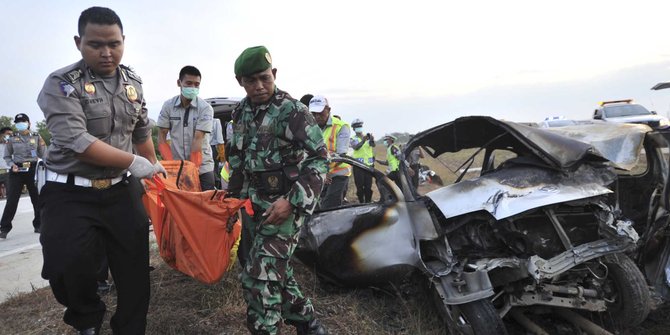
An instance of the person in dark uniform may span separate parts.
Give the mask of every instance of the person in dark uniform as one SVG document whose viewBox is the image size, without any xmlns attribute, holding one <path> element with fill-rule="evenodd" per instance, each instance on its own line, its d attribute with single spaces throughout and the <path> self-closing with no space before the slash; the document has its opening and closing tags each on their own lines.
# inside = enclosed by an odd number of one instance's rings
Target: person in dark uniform
<svg viewBox="0 0 670 335">
<path fill-rule="evenodd" d="M 12 228 L 12 223 L 24 185 L 26 186 L 33 206 L 34 212 L 33 226 L 36 233 L 40 233 L 40 218 L 38 210 L 38 192 L 34 181 L 37 162 L 38 158 L 42 158 L 46 146 L 44 141 L 39 134 L 30 130 L 30 122 L 29 118 L 26 114 L 20 113 L 15 116 L 14 122 L 17 129 L 17 133 L 10 137 L 7 142 L 4 153 L 4 159 L 6 163 L 10 168 L 7 180 L 7 201 L 0 222 L 0 238 L 5 239 Z"/>
<path fill-rule="evenodd" d="M 118 304 L 110 323 L 113 334 L 144 334 L 150 294 L 149 267 L 148 218 L 141 202 L 142 187 L 140 180 L 166 171 L 156 159 L 140 76 L 120 63 L 124 49 L 123 27 L 120 18 L 110 8 L 92 7 L 81 12 L 78 23 L 78 35 L 73 38 L 82 56 L 82 60 L 51 73 L 46 79 L 37 101 L 45 116 L 52 139 L 45 156 L 46 180 L 40 194 L 42 229 L 40 238 L 44 261 L 41 277 L 48 279 L 53 293 L 58 302 L 65 306 L 64 321 L 78 330 L 79 334 L 98 334 L 107 308 L 97 293 L 97 279 L 102 260 L 106 257 L 117 290 Z"/>
</svg>

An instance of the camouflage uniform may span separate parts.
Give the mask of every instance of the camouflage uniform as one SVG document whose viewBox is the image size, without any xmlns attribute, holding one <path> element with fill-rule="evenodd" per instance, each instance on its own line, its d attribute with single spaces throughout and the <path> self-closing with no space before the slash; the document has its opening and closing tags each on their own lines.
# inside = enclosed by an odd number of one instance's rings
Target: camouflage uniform
<svg viewBox="0 0 670 335">
<path fill-rule="evenodd" d="M 242 198 L 250 198 L 254 206 L 255 216 L 244 221 L 244 230 L 252 244 L 248 255 L 240 255 L 243 263 L 242 282 L 244 298 L 247 303 L 247 325 L 252 334 L 277 334 L 283 318 L 289 324 L 303 323 L 313 319 L 313 307 L 310 301 L 303 296 L 293 276 L 293 270 L 289 262 L 297 244 L 298 235 L 306 214 L 311 214 L 318 202 L 324 176 L 327 171 L 327 153 L 321 131 L 306 107 L 275 86 L 274 94 L 267 104 L 253 106 L 247 98 L 243 99 L 233 114 L 234 126 L 228 161 L 232 170 L 229 192 Z M 297 166 L 299 173 L 293 182 L 289 182 L 284 193 L 269 195 L 257 183 L 260 172 L 277 171 L 286 166 Z M 295 208 L 294 212 L 280 225 L 264 224 L 262 214 L 275 201 L 281 197 L 286 198 Z"/>
</svg>

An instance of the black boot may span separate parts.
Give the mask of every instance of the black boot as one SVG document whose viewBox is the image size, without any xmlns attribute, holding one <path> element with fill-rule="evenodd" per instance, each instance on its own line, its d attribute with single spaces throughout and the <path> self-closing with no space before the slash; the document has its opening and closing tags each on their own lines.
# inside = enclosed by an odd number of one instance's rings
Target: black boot
<svg viewBox="0 0 670 335">
<path fill-rule="evenodd" d="M 318 319 L 315 318 L 308 322 L 298 323 L 293 323 L 297 331 L 297 335 L 329 335 L 325 328 Z"/>
</svg>

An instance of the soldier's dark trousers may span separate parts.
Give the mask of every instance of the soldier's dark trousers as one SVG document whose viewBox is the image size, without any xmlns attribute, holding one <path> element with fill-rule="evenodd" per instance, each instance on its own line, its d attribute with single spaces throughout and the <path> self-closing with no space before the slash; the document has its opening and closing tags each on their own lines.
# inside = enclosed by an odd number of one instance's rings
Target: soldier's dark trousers
<svg viewBox="0 0 670 335">
<path fill-rule="evenodd" d="M 354 167 L 354 180 L 356 187 L 356 192 L 358 199 L 359 203 L 367 203 L 371 202 L 372 196 L 372 174 L 368 173 L 357 167 Z"/>
<path fill-rule="evenodd" d="M 42 232 L 40 239 L 43 249 L 44 264 L 41 277 L 48 279 L 56 300 L 66 307 L 64 322 L 80 330 L 94 327 L 100 327 L 106 308 L 97 293 L 97 279 L 103 252 L 107 257 L 109 266 L 117 291 L 117 309 L 110 322 L 113 334 L 144 334 L 150 294 L 148 235 L 148 219 L 140 198 L 142 187 L 137 179 L 130 177 L 105 190 L 76 186 L 69 183 L 47 182 L 42 189 L 40 200 L 42 220 Z"/>
<path fill-rule="evenodd" d="M 24 184 L 28 190 L 34 211 L 33 225 L 35 229 L 40 229 L 40 217 L 38 209 L 38 194 L 34 179 L 35 175 L 35 168 L 33 164 L 28 172 L 9 172 L 7 184 L 7 199 L 0 223 L 0 231 L 5 232 L 9 232 L 12 228 L 12 222 L 16 212 Z"/>
</svg>

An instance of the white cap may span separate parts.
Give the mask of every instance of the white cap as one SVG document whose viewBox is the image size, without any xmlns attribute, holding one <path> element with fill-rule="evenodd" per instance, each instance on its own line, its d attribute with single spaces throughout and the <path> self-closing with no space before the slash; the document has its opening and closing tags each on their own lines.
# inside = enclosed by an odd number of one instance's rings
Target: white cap
<svg viewBox="0 0 670 335">
<path fill-rule="evenodd" d="M 324 110 L 326 106 L 329 106 L 328 100 L 323 96 L 321 95 L 316 95 L 310 100 L 309 105 L 309 112 L 320 113 Z"/>
</svg>

